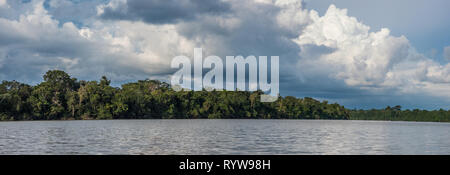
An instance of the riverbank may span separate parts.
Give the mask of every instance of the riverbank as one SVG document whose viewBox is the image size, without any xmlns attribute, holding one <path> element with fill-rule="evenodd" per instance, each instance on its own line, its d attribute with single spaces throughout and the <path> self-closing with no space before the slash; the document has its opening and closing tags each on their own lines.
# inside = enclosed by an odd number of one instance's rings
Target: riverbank
<svg viewBox="0 0 450 175">
<path fill-rule="evenodd" d="M 356 118 L 344 119 L 291 119 L 281 119 L 283 118 L 278 119 L 272 118 L 273 119 L 253 118 L 231 118 L 234 120 L 295 120 L 316 121 L 326 120 L 337 121 L 385 121 L 404 122 L 423 122 L 450 123 L 450 120 L 446 119 L 441 119 L 443 120 L 437 119 L 421 120 L 407 119 L 401 120 L 403 119 L 387 119 L 373 118 L 359 119 L 355 117 Z M 178 118 L 166 119 L 156 118 L 138 119 L 140 118 L 133 119 L 135 118 L 131 118 L 125 119 L 127 118 L 117 119 L 83 119 L 65 118 L 61 118 L 63 119 L 51 120 L 0 120 L 0 122 L 4 122 L 25 121 L 104 121 L 113 120 L 111 121 L 120 120 L 230 120 L 227 118 L 221 118 L 211 119 L 203 118 L 205 119 L 199 118 L 194 119 Z"/>
<path fill-rule="evenodd" d="M 412 121 L 433 122 L 450 122 L 450 112 L 442 109 L 438 110 L 431 111 L 414 109 L 416 110 L 402 110 L 398 107 L 387 107 L 386 109 L 382 109 L 360 110 L 350 110 L 350 119 L 355 120 L 369 120 L 392 121 Z"/>
</svg>

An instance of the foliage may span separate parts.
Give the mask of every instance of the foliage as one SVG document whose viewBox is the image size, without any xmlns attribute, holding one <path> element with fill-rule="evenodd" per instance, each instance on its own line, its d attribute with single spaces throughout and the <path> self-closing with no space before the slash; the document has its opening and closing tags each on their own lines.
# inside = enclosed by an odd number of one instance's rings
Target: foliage
<svg viewBox="0 0 450 175">
<path fill-rule="evenodd" d="M 443 109 L 431 111 L 425 110 L 413 109 L 415 110 L 401 110 L 401 106 L 397 106 L 393 107 L 388 106 L 387 108 L 383 109 L 359 110 L 352 110 L 350 119 L 355 120 L 379 120 L 402 121 L 418 121 L 441 122 L 450 122 L 450 111 L 443 110 Z"/>
<path fill-rule="evenodd" d="M 45 120 L 78 119 L 170 119 L 174 118 L 185 119 L 208 119 L 227 118 L 232 119 L 236 118 L 259 119 L 337 119 L 390 120 L 437 121 L 449 121 L 449 111 L 442 110 L 438 111 L 408 110 L 402 112 L 399 106 L 382 110 L 349 110 L 338 104 L 330 104 L 326 101 L 321 102 L 311 98 L 279 97 L 277 101 L 270 103 L 264 103 L 260 102 L 261 91 L 252 92 L 240 91 L 173 91 L 169 84 L 155 80 L 145 80 L 124 84 L 119 88 L 110 86 L 110 81 L 104 76 L 98 81 L 79 81 L 60 70 L 50 70 L 44 76 L 44 81 L 36 86 L 32 86 L 14 81 L 3 81 L 0 85 L 0 120 Z"/>
</svg>

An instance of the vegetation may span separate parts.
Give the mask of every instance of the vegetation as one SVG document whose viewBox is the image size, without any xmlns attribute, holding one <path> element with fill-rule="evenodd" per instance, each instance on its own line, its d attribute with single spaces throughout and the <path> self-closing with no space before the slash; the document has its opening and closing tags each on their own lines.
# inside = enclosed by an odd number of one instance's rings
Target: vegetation
<svg viewBox="0 0 450 175">
<path fill-rule="evenodd" d="M 421 110 L 417 109 L 411 110 L 401 110 L 401 106 L 397 106 L 393 107 L 388 106 L 387 108 L 383 109 L 359 110 L 352 110 L 350 113 L 350 119 L 355 120 L 379 120 L 402 121 L 418 121 L 439 122 L 450 122 L 450 112 L 442 109 L 433 111 Z"/>
<path fill-rule="evenodd" d="M 62 71 L 53 70 L 47 72 L 44 76 L 44 82 L 34 86 L 28 85 L 14 81 L 3 81 L 0 85 L 0 120 L 49 120 L 72 119 L 139 119 L 186 118 L 249 118 L 304 119 L 349 119 L 349 111 L 339 104 L 329 104 L 325 101 L 321 102 L 310 98 L 299 99 L 294 97 L 283 97 L 272 103 L 260 103 L 261 92 L 223 91 L 214 91 L 210 92 L 204 91 L 184 91 L 176 92 L 166 83 L 154 80 L 141 80 L 137 82 L 125 84 L 120 88 L 110 87 L 110 80 L 103 76 L 100 81 L 78 81 Z"/>
<path fill-rule="evenodd" d="M 58 120 L 73 119 L 77 120 L 86 119 L 164 119 L 181 118 L 185 119 L 216 118 L 246 118 L 275 119 L 346 119 L 369 120 L 397 120 L 420 121 L 450 121 L 450 111 L 436 111 L 410 110 L 402 111 L 399 106 L 380 110 L 349 110 L 338 104 L 330 104 L 326 101 L 321 102 L 311 98 L 281 97 L 273 103 L 260 103 L 260 96 L 263 92 L 225 91 L 182 91 L 176 92 L 166 83 L 154 80 L 142 80 L 132 83 L 124 84 L 119 88 L 110 86 L 110 80 L 103 76 L 99 81 L 79 81 L 60 70 L 50 70 L 44 76 L 44 81 L 36 86 L 32 86 L 14 81 L 3 81 L 0 85 L 0 120 Z"/>
</svg>

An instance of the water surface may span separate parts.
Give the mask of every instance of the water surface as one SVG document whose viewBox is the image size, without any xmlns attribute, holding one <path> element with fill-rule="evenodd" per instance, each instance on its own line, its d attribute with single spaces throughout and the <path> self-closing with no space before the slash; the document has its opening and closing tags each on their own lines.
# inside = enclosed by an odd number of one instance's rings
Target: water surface
<svg viewBox="0 0 450 175">
<path fill-rule="evenodd" d="M 446 154 L 450 154 L 450 123 L 363 121 L 300 120 L 98 120 L 96 121 L 37 121 L 15 122 L 0 122 L 0 154 Z"/>
</svg>

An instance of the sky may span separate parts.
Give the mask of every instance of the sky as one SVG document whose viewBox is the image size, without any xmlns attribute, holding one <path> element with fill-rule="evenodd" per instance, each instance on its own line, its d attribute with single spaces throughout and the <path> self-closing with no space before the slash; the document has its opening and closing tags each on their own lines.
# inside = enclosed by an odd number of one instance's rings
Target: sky
<svg viewBox="0 0 450 175">
<path fill-rule="evenodd" d="M 307 0 L 305 2 L 307 9 L 313 9 L 317 11 L 322 15 L 326 12 L 330 4 L 334 4 L 338 7 L 348 9 L 348 14 L 355 17 L 361 22 L 371 27 L 371 31 L 376 31 L 384 27 L 390 29 L 392 35 L 397 36 L 405 35 L 414 47 L 423 54 L 438 61 L 442 61 L 444 51 L 443 48 L 449 45 L 450 32 L 450 23 L 447 22 L 450 15 L 450 1 L 446 0 L 396 0 L 394 1 L 388 0 Z"/>
<path fill-rule="evenodd" d="M 228 55 L 280 56 L 280 92 L 282 96 L 311 97 L 341 104 L 349 108 L 383 108 L 387 106 L 401 105 L 405 108 L 436 109 L 450 109 L 450 23 L 447 19 L 450 15 L 450 1 L 446 0 L 379 0 L 375 1 L 353 0 L 191 0 L 0 0 L 0 80 L 17 80 L 25 83 L 36 84 L 42 81 L 42 76 L 47 70 L 54 69 L 64 70 L 74 77 L 85 80 L 97 80 L 104 74 L 116 85 L 141 79 L 154 79 L 167 80 L 176 70 L 170 68 L 171 59 L 179 55 L 192 56 L 195 47 L 203 48 L 204 55 L 217 55 L 222 58 Z"/>
</svg>

